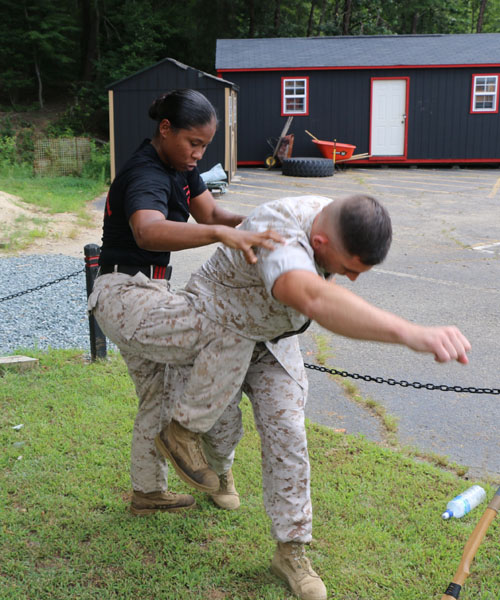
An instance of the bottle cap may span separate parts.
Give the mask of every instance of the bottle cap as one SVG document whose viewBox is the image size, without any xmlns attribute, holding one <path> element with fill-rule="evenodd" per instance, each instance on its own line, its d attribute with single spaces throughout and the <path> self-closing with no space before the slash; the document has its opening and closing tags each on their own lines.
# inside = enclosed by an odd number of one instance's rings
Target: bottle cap
<svg viewBox="0 0 500 600">
<path fill-rule="evenodd" d="M 442 518 L 446 520 L 453 516 L 453 512 L 451 510 L 447 510 L 441 515 L 442 517 Z"/>
</svg>

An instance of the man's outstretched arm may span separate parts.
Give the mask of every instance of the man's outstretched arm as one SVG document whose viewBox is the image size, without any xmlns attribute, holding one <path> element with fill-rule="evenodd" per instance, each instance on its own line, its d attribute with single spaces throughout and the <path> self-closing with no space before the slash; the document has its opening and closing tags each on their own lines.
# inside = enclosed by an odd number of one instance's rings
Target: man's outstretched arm
<svg viewBox="0 0 500 600">
<path fill-rule="evenodd" d="M 302 313 L 325 328 L 335 333 L 352 338 L 405 345 L 415 351 L 433 353 L 437 362 L 446 362 L 454 359 L 464 364 L 468 364 L 467 353 L 471 347 L 469 342 L 456 327 L 426 327 L 414 324 L 394 314 L 375 307 L 347 289 L 330 281 L 326 281 L 310 271 L 292 270 L 281 275 L 274 284 L 272 292 L 276 299 Z"/>
</svg>

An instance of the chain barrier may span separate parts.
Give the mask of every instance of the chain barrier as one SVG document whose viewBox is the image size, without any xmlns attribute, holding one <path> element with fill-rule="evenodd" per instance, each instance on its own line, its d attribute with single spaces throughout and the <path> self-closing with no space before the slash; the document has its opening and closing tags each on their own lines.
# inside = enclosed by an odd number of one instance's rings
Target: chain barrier
<svg viewBox="0 0 500 600">
<path fill-rule="evenodd" d="M 500 389 L 496 388 L 479 388 L 473 387 L 451 386 L 440 384 L 413 382 L 409 382 L 404 380 L 386 379 L 382 377 L 375 377 L 368 375 L 362 375 L 332 368 L 328 368 L 323 366 L 304 363 L 306 368 L 338 376 L 382 384 L 385 383 L 391 386 L 411 387 L 415 389 L 424 389 L 434 391 L 436 390 L 445 392 L 450 391 L 458 393 L 483 394 L 500 395 Z M 0 303 L 12 299 L 37 291 L 69 279 L 80 274 L 86 270 L 83 268 L 54 280 L 20 292 L 14 293 L 4 297 L 0 298 Z"/>
<path fill-rule="evenodd" d="M 385 383 L 392 386 L 398 385 L 402 387 L 411 387 L 417 389 L 436 390 L 445 392 L 450 391 L 459 393 L 482 394 L 500 395 L 500 389 L 453 386 L 438 384 L 414 382 L 409 382 L 404 380 L 398 381 L 391 378 L 387 379 L 380 377 L 373 377 L 369 375 L 362 375 L 355 373 L 350 373 L 344 370 L 331 369 L 321 366 L 304 363 L 304 367 L 314 370 L 344 377 L 348 377 L 356 380 L 360 380 L 377 383 Z"/>
<path fill-rule="evenodd" d="M 85 271 L 84 268 L 67 275 L 61 277 L 57 279 L 37 286 L 26 290 L 11 294 L 7 296 L 0 298 L 0 302 L 2 302 L 16 298 L 42 289 L 69 279 Z"/>
</svg>

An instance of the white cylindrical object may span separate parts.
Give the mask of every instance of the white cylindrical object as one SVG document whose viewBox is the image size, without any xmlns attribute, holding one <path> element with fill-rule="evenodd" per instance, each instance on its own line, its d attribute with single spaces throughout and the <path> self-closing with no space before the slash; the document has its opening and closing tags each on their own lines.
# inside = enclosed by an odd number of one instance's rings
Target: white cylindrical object
<svg viewBox="0 0 500 600">
<path fill-rule="evenodd" d="M 480 485 L 475 485 L 460 494 L 447 503 L 447 510 L 442 515 L 442 519 L 448 519 L 451 517 L 460 518 L 469 512 L 482 502 L 483 502 L 486 497 L 486 492 Z"/>
</svg>

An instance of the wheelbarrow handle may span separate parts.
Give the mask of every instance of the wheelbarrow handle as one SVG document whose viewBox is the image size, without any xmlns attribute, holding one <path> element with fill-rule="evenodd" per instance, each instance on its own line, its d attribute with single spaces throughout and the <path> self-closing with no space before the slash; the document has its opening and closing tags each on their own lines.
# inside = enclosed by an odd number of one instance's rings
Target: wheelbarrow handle
<svg viewBox="0 0 500 600">
<path fill-rule="evenodd" d="M 278 139 L 278 141 L 275 147 L 273 154 L 273 158 L 275 158 L 276 157 L 280 147 L 282 141 L 288 132 L 289 129 L 293 119 L 293 116 L 289 116 Z"/>
</svg>

